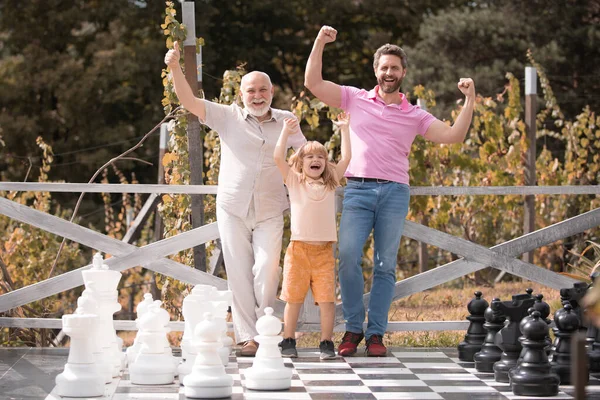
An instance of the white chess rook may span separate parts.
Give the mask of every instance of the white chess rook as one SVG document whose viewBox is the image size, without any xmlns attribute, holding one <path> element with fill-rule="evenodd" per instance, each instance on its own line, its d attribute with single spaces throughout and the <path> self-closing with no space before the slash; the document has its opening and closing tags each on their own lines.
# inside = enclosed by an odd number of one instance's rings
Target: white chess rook
<svg viewBox="0 0 600 400">
<path fill-rule="evenodd" d="M 265 315 L 259 318 L 256 324 L 257 331 L 259 335 L 255 336 L 255 340 L 260 344 L 252 366 L 245 371 L 246 385 L 247 389 L 260 390 L 281 390 L 291 388 L 292 369 L 285 366 L 278 344 L 282 339 L 279 335 L 282 328 L 282 324 L 280 320 L 273 315 L 273 310 L 270 306 L 264 309 Z"/>
<path fill-rule="evenodd" d="M 90 397 L 103 396 L 105 389 L 105 384 L 101 369 L 95 363 L 93 352 L 94 348 L 92 335 L 89 334 L 93 329 L 96 317 L 95 315 L 83 314 L 82 310 L 78 309 L 75 314 L 67 315 L 63 315 L 62 322 L 64 332 L 71 337 L 69 356 L 63 372 L 55 378 L 57 394 L 64 397 Z"/>
<path fill-rule="evenodd" d="M 170 317 L 168 312 L 160 307 L 162 302 L 156 299 L 148 308 L 145 314 L 141 317 L 139 322 L 140 330 L 138 334 L 139 340 L 141 344 L 141 349 L 134 363 L 130 365 L 130 374 L 131 382 L 135 384 L 146 385 L 153 385 L 168 384 L 173 382 L 176 372 L 176 368 L 172 353 L 166 355 L 165 348 L 169 345 L 166 335 L 167 331 L 164 327 L 168 324 Z"/>
<path fill-rule="evenodd" d="M 204 321 L 200 322 L 196 327 L 194 334 L 195 340 L 193 344 L 196 349 L 197 355 L 191 374 L 187 375 L 183 380 L 185 396 L 189 398 L 219 398 L 230 397 L 232 393 L 233 382 L 233 378 L 227 374 L 218 353 L 218 348 L 222 346 L 220 340 L 221 332 L 219 327 L 211 313 L 206 313 Z"/>
</svg>

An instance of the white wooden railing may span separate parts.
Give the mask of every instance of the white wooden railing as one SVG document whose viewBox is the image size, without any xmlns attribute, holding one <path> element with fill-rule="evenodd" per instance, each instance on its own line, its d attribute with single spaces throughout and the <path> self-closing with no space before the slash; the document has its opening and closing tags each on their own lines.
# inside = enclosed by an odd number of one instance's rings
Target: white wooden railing
<svg viewBox="0 0 600 400">
<path fill-rule="evenodd" d="M 397 282 L 394 293 L 394 300 L 420 292 L 484 268 L 491 267 L 556 289 L 571 287 L 575 280 L 518 259 L 521 254 L 596 227 L 600 225 L 600 212 L 599 208 L 489 248 L 407 220 L 402 235 L 456 254 L 463 258 Z M 66 238 L 83 245 L 113 256 L 105 261 L 111 269 L 120 271 L 140 265 L 188 284 L 211 284 L 222 290 L 227 287 L 226 281 L 210 274 L 186 266 L 165 257 L 220 237 L 215 222 L 148 245 L 140 247 L 115 239 L 62 219 L 0 197 L 0 214 Z M 216 194 L 217 186 L 51 183 L 34 183 L 0 182 L 0 191 L 16 191 L 110 193 L 150 193 L 153 197 L 145 204 L 149 204 L 160 193 Z M 511 186 L 507 187 L 411 187 L 411 195 L 565 195 L 600 194 L 600 186 Z M 82 285 L 81 270 L 92 267 L 88 265 L 76 270 L 0 295 L 0 313 Z M 389 322 L 388 331 L 464 330 L 468 325 L 468 321 L 419 321 L 415 322 Z M 61 328 L 61 319 L 17 318 L 2 317 L 0 327 Z M 320 331 L 317 309 L 310 295 L 305 303 L 302 321 L 298 326 L 301 331 Z M 344 331 L 342 309 L 340 303 L 336 307 L 336 331 Z M 118 330 L 135 330 L 134 321 L 116 320 L 115 325 Z M 277 300 L 275 307 L 276 315 L 282 316 L 284 303 Z M 183 330 L 183 322 L 171 322 L 172 330 Z M 338 190 L 337 205 L 340 211 L 343 192 Z M 363 296 L 366 305 L 370 293 Z"/>
</svg>

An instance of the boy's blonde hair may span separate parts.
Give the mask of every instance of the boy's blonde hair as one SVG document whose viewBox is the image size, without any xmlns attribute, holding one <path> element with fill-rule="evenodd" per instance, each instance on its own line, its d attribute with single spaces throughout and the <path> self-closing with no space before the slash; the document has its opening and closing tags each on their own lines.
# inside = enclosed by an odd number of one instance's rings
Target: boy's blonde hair
<svg viewBox="0 0 600 400">
<path fill-rule="evenodd" d="M 326 162 L 323 172 L 321 176 L 326 187 L 330 190 L 334 190 L 339 186 L 339 182 L 336 178 L 335 171 L 335 166 L 332 162 L 328 161 L 328 153 L 325 147 L 320 143 L 316 141 L 308 141 L 295 153 L 290 157 L 288 162 L 292 170 L 300 174 L 300 181 L 304 182 L 306 178 L 306 175 L 302 169 L 304 157 L 308 154 L 323 155 L 327 161 Z"/>
</svg>

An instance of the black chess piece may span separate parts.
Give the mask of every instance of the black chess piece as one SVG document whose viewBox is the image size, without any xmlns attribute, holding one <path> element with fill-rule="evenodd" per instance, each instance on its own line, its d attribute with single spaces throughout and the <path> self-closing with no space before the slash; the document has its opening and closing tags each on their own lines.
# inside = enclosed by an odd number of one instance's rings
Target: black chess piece
<svg viewBox="0 0 600 400">
<path fill-rule="evenodd" d="M 579 318 L 570 304 L 565 304 L 564 308 L 564 312 L 560 313 L 556 312 L 554 321 L 557 327 L 557 337 L 556 348 L 553 353 L 551 363 L 552 371 L 560 377 L 561 384 L 568 385 L 571 383 L 571 340 L 573 335 L 578 331 L 580 324 Z"/>
<path fill-rule="evenodd" d="M 533 310 L 530 315 L 522 320 L 526 322 L 521 324 L 521 328 L 523 335 L 520 340 L 523 347 L 523 355 L 520 364 L 509 372 L 510 382 L 513 393 L 520 396 L 532 396 L 539 397 L 554 396 L 558 394 L 560 380 L 559 375 L 551 371 L 551 365 L 544 350 L 546 343 L 545 339 L 548 332 L 548 325 L 541 317 L 540 312 Z"/>
<path fill-rule="evenodd" d="M 554 336 L 554 340 L 551 346 L 550 351 L 549 358 L 551 362 L 554 353 L 555 352 L 558 340 L 558 328 L 555 323 L 555 325 L 552 329 Z M 571 303 L 567 300 L 561 300 L 562 308 L 558 309 L 554 314 L 554 321 L 556 321 L 559 316 L 566 312 L 564 306 Z"/>
<path fill-rule="evenodd" d="M 525 290 L 526 294 L 527 294 L 531 297 L 535 297 L 533 295 L 533 290 L 532 288 L 528 288 Z"/>
<path fill-rule="evenodd" d="M 547 323 L 548 327 L 552 322 L 548 317 L 551 311 L 549 304 L 543 301 L 543 294 L 538 294 L 535 296 L 536 300 L 533 307 L 536 311 L 540 312 L 540 318 Z M 545 348 L 546 353 L 549 354 L 552 346 L 552 340 L 548 334 L 546 341 L 547 345 Z"/>
<path fill-rule="evenodd" d="M 500 309 L 507 318 L 505 325 L 496 335 L 495 340 L 495 344 L 502 349 L 501 359 L 494 364 L 494 377 L 497 382 L 509 383 L 509 371 L 516 366 L 522 347 L 518 339 L 521 335 L 519 324 L 522 319 L 527 315 L 527 310 L 534 304 L 535 299 L 528 294 L 512 295 L 512 301 L 493 303 L 494 306 Z"/>
<path fill-rule="evenodd" d="M 481 372 L 494 373 L 493 367 L 494 363 L 500 360 L 502 351 L 495 343 L 494 339 L 498 331 L 503 328 L 506 318 L 498 307 L 493 307 L 494 302 L 500 303 L 502 301 L 498 298 L 494 298 L 491 305 L 485 309 L 484 317 L 486 321 L 483 326 L 486 331 L 486 335 L 480 351 L 474 355 L 475 367 L 477 371 Z"/>
<path fill-rule="evenodd" d="M 486 309 L 489 305 L 487 301 L 481 298 L 483 292 L 477 291 L 474 293 L 475 297 L 468 304 L 467 308 L 470 314 L 467 318 L 470 322 L 463 342 L 458 345 L 458 356 L 459 360 L 473 362 L 475 353 L 479 352 L 481 349 L 486 336 L 484 325 L 485 319 L 484 314 Z"/>
<path fill-rule="evenodd" d="M 579 331 L 585 334 L 587 333 L 587 326 L 584 322 L 583 315 L 583 308 L 581 307 L 581 303 L 582 299 L 585 295 L 590 286 L 587 282 L 575 282 L 572 288 L 564 288 L 560 289 L 561 302 L 567 299 L 573 308 L 573 312 L 578 316 L 580 322 Z"/>
<path fill-rule="evenodd" d="M 534 307 L 532 305 L 527 311 L 528 315 L 527 315 L 520 321 L 519 325 L 519 329 L 522 333 L 520 337 L 519 336 L 519 341 L 522 342 L 523 337 L 524 339 L 523 332 L 523 328 L 525 324 L 529 321 L 533 319 L 532 314 L 535 310 L 536 311 Z M 519 357 L 517 361 L 517 368 L 520 363 L 525 353 L 526 349 L 522 347 Z"/>
<path fill-rule="evenodd" d="M 596 377 L 600 377 L 600 332 L 597 328 L 593 330 L 595 334 L 594 336 L 594 340 L 588 352 L 589 368 L 589 372 L 592 376 Z"/>
<path fill-rule="evenodd" d="M 589 366 L 589 371 L 591 375 L 597 378 L 600 377 L 600 330 L 594 326 L 590 324 L 591 325 L 588 331 L 588 336 L 592 336 L 591 330 L 593 333 L 593 341 L 589 348 L 588 354 Z M 593 285 L 600 285 L 600 279 L 596 280 L 600 276 L 600 272 L 595 272 L 591 277 L 593 281 Z"/>
</svg>

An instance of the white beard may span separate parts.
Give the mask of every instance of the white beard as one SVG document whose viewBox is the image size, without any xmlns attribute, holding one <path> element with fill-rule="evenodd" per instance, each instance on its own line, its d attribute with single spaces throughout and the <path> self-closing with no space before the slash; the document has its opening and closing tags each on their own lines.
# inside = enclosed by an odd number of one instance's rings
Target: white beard
<svg viewBox="0 0 600 400">
<path fill-rule="evenodd" d="M 260 105 L 254 104 L 248 104 L 244 101 L 244 106 L 250 114 L 256 117 L 261 117 L 265 115 L 269 111 L 271 104 L 271 102 L 266 102 L 259 106 Z"/>
</svg>

